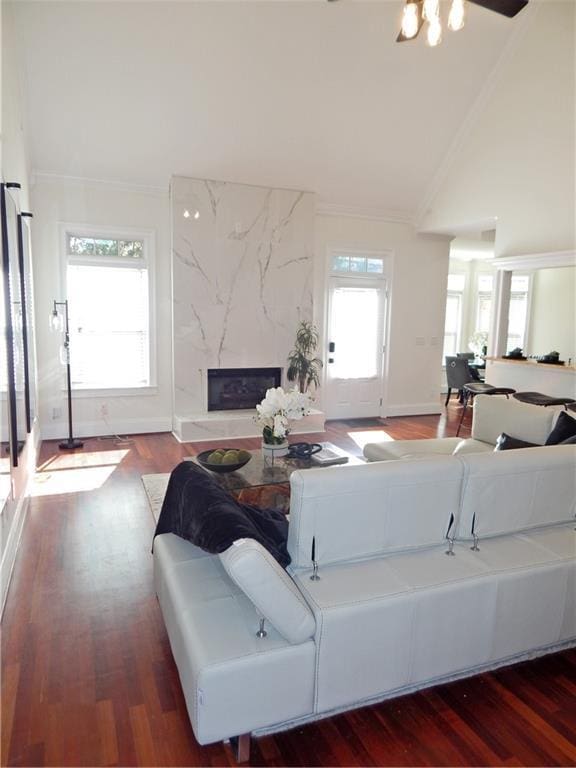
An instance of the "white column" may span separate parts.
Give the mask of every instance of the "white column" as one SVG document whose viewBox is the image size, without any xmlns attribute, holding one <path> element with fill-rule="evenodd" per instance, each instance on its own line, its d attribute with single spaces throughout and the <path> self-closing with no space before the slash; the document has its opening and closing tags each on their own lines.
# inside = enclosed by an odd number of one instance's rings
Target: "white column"
<svg viewBox="0 0 576 768">
<path fill-rule="evenodd" d="M 499 357 L 507 352 L 506 345 L 508 330 L 511 288 L 512 272 L 505 270 L 497 270 L 495 275 L 494 300 L 490 333 L 489 337 L 488 354 L 490 356 Z"/>
</svg>

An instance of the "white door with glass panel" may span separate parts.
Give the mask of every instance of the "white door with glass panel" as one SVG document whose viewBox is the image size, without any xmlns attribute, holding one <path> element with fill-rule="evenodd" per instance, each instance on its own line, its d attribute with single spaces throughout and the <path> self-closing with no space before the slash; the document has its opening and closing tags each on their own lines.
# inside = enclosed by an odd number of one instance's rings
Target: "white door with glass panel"
<svg viewBox="0 0 576 768">
<path fill-rule="evenodd" d="M 386 293 L 386 282 L 383 276 L 376 278 L 350 276 L 330 278 L 328 326 L 328 349 L 326 355 L 326 377 L 325 408 L 328 418 L 378 417 L 381 413 L 383 385 Z M 380 263 L 379 272 L 383 273 L 383 260 L 379 259 Z"/>
</svg>

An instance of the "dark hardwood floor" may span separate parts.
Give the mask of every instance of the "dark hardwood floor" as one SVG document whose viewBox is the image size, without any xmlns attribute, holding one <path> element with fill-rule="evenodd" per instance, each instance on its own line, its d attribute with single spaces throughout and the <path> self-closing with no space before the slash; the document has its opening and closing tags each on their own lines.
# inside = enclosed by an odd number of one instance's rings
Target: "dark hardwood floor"
<svg viewBox="0 0 576 768">
<path fill-rule="evenodd" d="M 197 444 L 180 445 L 170 434 L 138 436 L 125 445 L 99 439 L 87 439 L 83 450 L 75 454 L 60 453 L 55 442 L 44 443 L 39 470 L 2 623 L 2 765 L 53 766 L 217 766 L 234 764 L 230 747 L 219 744 L 201 748 L 194 739 L 152 584 L 151 538 L 154 524 L 140 479 L 141 474 L 170 471 L 184 456 L 198 451 Z M 400 765 L 574 765 L 576 761 L 576 651 L 570 651 L 354 711 L 298 729 L 253 741 L 252 764 L 273 766 Z M 398 439 L 454 435 L 461 409 L 451 403 L 447 417 L 394 418 L 383 422 L 331 422 L 322 437 L 360 454 L 360 448 L 351 435 L 379 429 Z M 229 441 L 255 448 L 259 441 Z"/>
</svg>

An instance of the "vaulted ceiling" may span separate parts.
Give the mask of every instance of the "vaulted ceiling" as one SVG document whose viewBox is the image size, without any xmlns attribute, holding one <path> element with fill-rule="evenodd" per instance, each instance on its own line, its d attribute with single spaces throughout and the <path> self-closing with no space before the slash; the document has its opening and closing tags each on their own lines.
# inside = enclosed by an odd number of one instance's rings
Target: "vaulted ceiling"
<svg viewBox="0 0 576 768">
<path fill-rule="evenodd" d="M 336 4 L 319 0 L 246 2 L 50 2 L 17 2 L 14 7 L 25 72 L 28 129 L 34 170 L 165 187 L 173 174 L 312 190 L 322 203 L 411 213 L 415 210 L 518 23 L 470 4 L 466 28 L 457 33 L 447 33 L 441 46 L 432 50 L 421 40 L 395 44 L 403 0 L 341 0 Z"/>
</svg>

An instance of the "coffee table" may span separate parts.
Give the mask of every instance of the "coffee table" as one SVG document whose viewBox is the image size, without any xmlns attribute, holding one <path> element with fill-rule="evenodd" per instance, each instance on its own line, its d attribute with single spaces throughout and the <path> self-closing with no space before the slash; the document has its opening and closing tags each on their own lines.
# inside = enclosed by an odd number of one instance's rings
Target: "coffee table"
<svg viewBox="0 0 576 768">
<path fill-rule="evenodd" d="M 247 464 L 237 471 L 226 473 L 211 473 L 212 477 L 223 487 L 244 503 L 256 504 L 260 506 L 272 506 L 287 512 L 289 505 L 289 483 L 292 472 L 299 469 L 321 468 L 309 459 L 301 459 L 275 458 L 273 464 L 264 459 L 261 450 L 249 451 L 253 457 Z M 353 464 L 357 465 L 365 463 L 364 461 L 329 442 L 322 442 L 322 446 L 331 450 L 337 454 L 348 458 L 347 465 Z M 194 456 L 192 460 L 198 463 Z"/>
</svg>

